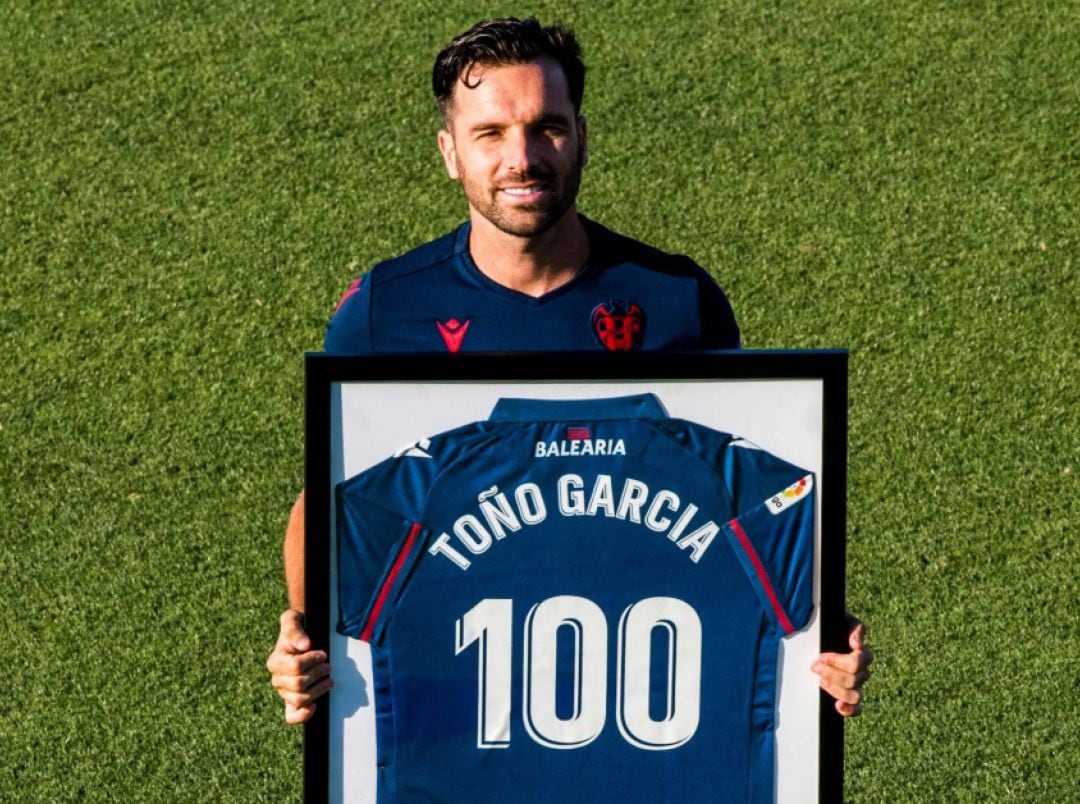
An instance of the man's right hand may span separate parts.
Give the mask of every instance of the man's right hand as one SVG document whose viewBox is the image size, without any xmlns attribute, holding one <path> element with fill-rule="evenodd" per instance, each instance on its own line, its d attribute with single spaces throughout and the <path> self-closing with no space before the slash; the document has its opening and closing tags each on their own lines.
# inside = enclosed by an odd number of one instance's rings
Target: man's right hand
<svg viewBox="0 0 1080 804">
<path fill-rule="evenodd" d="M 285 719 L 287 723 L 298 724 L 307 721 L 316 709 L 315 701 L 333 686 L 327 654 L 323 651 L 311 650 L 311 641 L 304 629 L 303 612 L 290 608 L 281 614 L 279 635 L 274 649 L 267 660 L 266 667 L 271 675 L 271 683 L 285 703 Z"/>
</svg>

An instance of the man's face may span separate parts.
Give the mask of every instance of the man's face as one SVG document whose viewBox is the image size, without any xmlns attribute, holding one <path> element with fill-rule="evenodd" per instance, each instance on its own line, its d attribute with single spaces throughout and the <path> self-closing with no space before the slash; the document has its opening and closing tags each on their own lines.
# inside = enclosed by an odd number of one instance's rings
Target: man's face
<svg viewBox="0 0 1080 804">
<path fill-rule="evenodd" d="M 447 128 L 439 132 L 439 146 L 450 177 L 460 181 L 471 208 L 501 231 L 520 237 L 535 237 L 555 225 L 574 204 L 587 154 L 584 118 L 576 117 L 564 73 L 554 60 L 543 58 L 531 63 L 493 67 L 476 66 L 466 75 L 475 87 L 469 88 L 459 80 L 455 88 Z"/>
</svg>

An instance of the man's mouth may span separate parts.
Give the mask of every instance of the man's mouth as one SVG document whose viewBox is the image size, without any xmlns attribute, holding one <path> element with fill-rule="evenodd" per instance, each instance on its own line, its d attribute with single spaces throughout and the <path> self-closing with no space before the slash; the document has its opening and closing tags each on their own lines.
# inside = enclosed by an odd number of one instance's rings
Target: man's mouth
<svg viewBox="0 0 1080 804">
<path fill-rule="evenodd" d="M 515 199 L 527 199 L 539 196 L 547 190 L 547 185 L 542 183 L 535 183 L 526 185 L 501 187 L 499 191 Z"/>
</svg>

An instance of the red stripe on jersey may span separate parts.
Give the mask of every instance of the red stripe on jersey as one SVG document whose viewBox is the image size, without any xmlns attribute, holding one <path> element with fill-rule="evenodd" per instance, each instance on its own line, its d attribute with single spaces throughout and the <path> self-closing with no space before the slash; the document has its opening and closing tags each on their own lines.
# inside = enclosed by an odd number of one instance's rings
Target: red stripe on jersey
<svg viewBox="0 0 1080 804">
<path fill-rule="evenodd" d="M 765 569 L 759 557 L 745 532 L 737 520 L 732 519 L 728 524 L 734 531 L 753 566 L 780 623 L 786 634 L 791 634 L 795 630 L 778 599 Z"/>
<path fill-rule="evenodd" d="M 570 440 L 587 440 L 591 438 L 591 432 L 589 427 L 567 427 L 567 438 Z"/>
<path fill-rule="evenodd" d="M 335 312 L 341 308 L 347 300 L 359 290 L 363 277 L 361 276 L 355 279 L 350 285 L 338 303 Z"/>
<path fill-rule="evenodd" d="M 413 523 L 404 545 L 398 555 L 379 592 L 366 624 L 361 633 L 360 639 L 366 642 L 370 641 L 374 628 L 396 579 L 412 550 L 413 545 L 421 530 L 420 523 Z"/>
</svg>

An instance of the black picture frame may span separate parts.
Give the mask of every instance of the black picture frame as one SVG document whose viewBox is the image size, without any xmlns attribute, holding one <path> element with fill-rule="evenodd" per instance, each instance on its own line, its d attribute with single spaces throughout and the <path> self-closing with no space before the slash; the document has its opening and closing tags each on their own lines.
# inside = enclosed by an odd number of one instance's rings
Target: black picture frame
<svg viewBox="0 0 1080 804">
<path fill-rule="evenodd" d="M 846 653 L 845 574 L 847 407 L 847 353 L 841 350 L 741 351 L 678 353 L 560 353 L 332 356 L 316 353 L 306 355 L 305 433 L 306 459 L 305 558 L 306 626 L 315 648 L 330 652 L 336 616 L 331 610 L 331 572 L 333 477 L 336 445 L 332 443 L 333 418 L 341 413 L 335 391 L 344 385 L 415 383 L 471 383 L 499 385 L 515 383 L 598 383 L 645 382 L 762 381 L 809 380 L 821 382 L 821 474 L 827 480 L 820 495 L 819 591 L 820 649 Z M 835 712 L 832 699 L 823 692 L 818 692 L 818 802 L 843 801 L 843 719 Z M 331 706 L 324 702 L 304 728 L 304 800 L 311 803 L 329 801 Z"/>
</svg>

